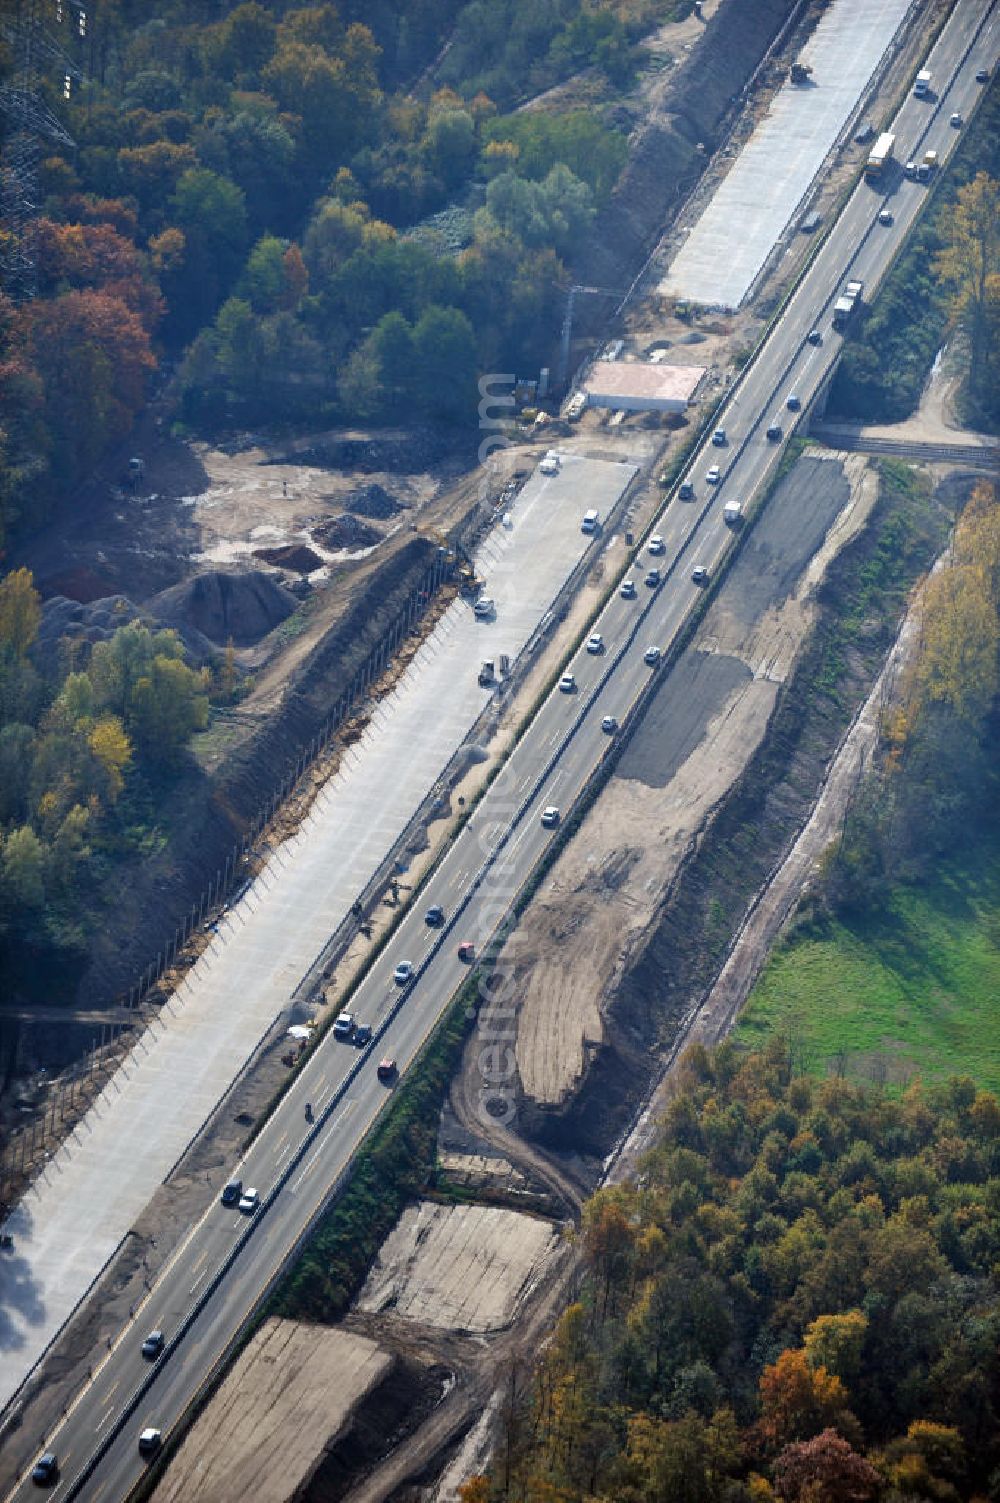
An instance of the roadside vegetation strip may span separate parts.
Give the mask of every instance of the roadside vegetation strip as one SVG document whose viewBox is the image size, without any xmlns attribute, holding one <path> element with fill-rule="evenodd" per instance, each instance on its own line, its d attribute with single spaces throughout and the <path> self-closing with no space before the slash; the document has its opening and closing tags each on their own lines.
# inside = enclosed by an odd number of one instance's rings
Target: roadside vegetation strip
<svg viewBox="0 0 1000 1503">
<path fill-rule="evenodd" d="M 392 1099 L 355 1155 L 346 1188 L 321 1218 L 294 1267 L 279 1284 L 257 1321 L 275 1313 L 293 1319 L 331 1321 L 343 1313 L 359 1288 L 379 1248 L 406 1204 L 421 1192 L 435 1164 L 438 1119 L 448 1084 L 454 1073 L 472 1023 L 479 979 L 473 974 L 466 983 L 395 1090 Z"/>
</svg>

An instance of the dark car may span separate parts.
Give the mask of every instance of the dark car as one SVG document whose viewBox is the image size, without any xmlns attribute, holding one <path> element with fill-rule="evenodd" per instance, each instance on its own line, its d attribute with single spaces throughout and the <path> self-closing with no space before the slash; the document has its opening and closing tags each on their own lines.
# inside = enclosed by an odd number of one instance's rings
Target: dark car
<svg viewBox="0 0 1000 1503">
<path fill-rule="evenodd" d="M 390 1057 L 386 1057 L 379 1061 L 377 1068 L 377 1076 L 380 1081 L 384 1083 L 392 1083 L 395 1079 L 398 1073 L 398 1068 L 395 1059 Z"/>
<path fill-rule="evenodd" d="M 358 1024 L 355 1029 L 353 1040 L 356 1047 L 360 1048 L 364 1048 L 371 1042 L 372 1036 L 372 1026 L 365 1024 Z"/>
<path fill-rule="evenodd" d="M 242 1183 L 240 1179 L 232 1179 L 225 1186 L 222 1192 L 221 1199 L 222 1204 L 227 1206 L 237 1204 L 242 1194 Z"/>
<path fill-rule="evenodd" d="M 471 963 L 475 958 L 475 945 L 471 942 L 462 942 L 458 947 L 457 953 L 459 960 L 465 963 Z"/>
<path fill-rule="evenodd" d="M 46 1452 L 39 1458 L 34 1467 L 31 1474 L 32 1481 L 37 1485 L 44 1486 L 52 1486 L 58 1478 L 59 1472 L 57 1456 L 54 1452 Z"/>
<path fill-rule="evenodd" d="M 818 329 L 812 329 L 807 336 L 807 342 L 812 345 L 817 346 L 822 345 L 822 332 Z"/>
<path fill-rule="evenodd" d="M 679 499 L 684 500 L 691 499 L 694 495 L 694 487 L 692 482 L 688 481 L 684 481 L 679 485 L 678 494 Z"/>
<path fill-rule="evenodd" d="M 141 1432 L 138 1441 L 138 1448 L 141 1455 L 148 1456 L 155 1455 L 162 1443 L 162 1435 L 160 1430 L 154 1427 L 148 1427 Z"/>
<path fill-rule="evenodd" d="M 428 926 L 435 927 L 439 927 L 444 923 L 445 917 L 443 906 L 435 904 L 428 909 L 425 915 L 425 922 Z"/>
<path fill-rule="evenodd" d="M 162 1353 L 165 1343 L 163 1331 L 157 1330 L 150 1333 L 142 1344 L 141 1350 L 142 1356 L 148 1360 L 156 1360 Z"/>
<path fill-rule="evenodd" d="M 766 436 L 769 441 L 774 442 L 780 442 L 783 436 L 783 431 L 780 425 L 776 424 L 770 424 L 766 431 Z"/>
</svg>

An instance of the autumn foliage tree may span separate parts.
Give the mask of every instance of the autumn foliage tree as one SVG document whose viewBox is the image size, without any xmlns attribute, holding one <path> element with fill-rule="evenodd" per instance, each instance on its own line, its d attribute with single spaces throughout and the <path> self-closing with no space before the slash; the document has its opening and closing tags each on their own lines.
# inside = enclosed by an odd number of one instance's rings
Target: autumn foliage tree
<svg viewBox="0 0 1000 1503">
<path fill-rule="evenodd" d="M 156 368 L 148 331 L 141 319 L 121 298 L 105 291 L 71 290 L 51 300 L 37 300 L 22 309 L 21 326 L 26 355 L 41 381 L 52 448 L 52 464 L 57 477 L 64 480 L 89 468 L 109 444 L 124 438 L 145 399 L 147 379 Z"/>
<path fill-rule="evenodd" d="M 975 396 L 989 408 L 996 409 L 996 393 L 1000 380 L 1000 352 L 993 337 L 1000 307 L 1000 183 L 979 171 L 972 181 L 959 190 L 956 205 L 947 227 L 947 241 L 936 260 L 935 270 L 952 290 L 953 314 L 968 333 L 970 352 L 970 386 Z"/>
<path fill-rule="evenodd" d="M 775 1363 L 765 1368 L 760 1380 L 761 1414 L 759 1425 L 761 1437 L 768 1447 L 781 1447 L 793 1441 L 806 1439 L 831 1426 L 856 1430 L 857 1426 L 848 1409 L 848 1394 L 840 1378 L 827 1372 L 824 1366 L 811 1366 L 806 1350 L 784 1351 Z"/>
<path fill-rule="evenodd" d="M 775 1493 L 787 1503 L 867 1503 L 880 1491 L 880 1476 L 872 1464 L 857 1453 L 835 1429 L 827 1428 L 810 1440 L 787 1445 L 774 1464 Z"/>
<path fill-rule="evenodd" d="M 175 775 L 192 733 L 206 724 L 207 673 L 188 667 L 174 632 L 153 632 L 137 621 L 118 629 L 69 672 L 35 664 L 34 653 L 43 612 L 29 572 L 19 568 L 0 580 L 0 966 L 11 985 L 30 990 L 40 954 L 53 959 L 79 942 L 88 888 L 80 882 L 94 860 L 119 859 L 144 832 L 134 808 L 122 817 L 119 811 L 153 782 L 161 785 Z"/>
<path fill-rule="evenodd" d="M 964 1078 L 930 1090 L 914 1082 L 902 1096 L 791 1073 L 786 1045 L 777 1040 L 760 1054 L 745 1055 L 730 1045 L 690 1051 L 660 1141 L 643 1162 L 640 1180 L 600 1191 L 582 1213 L 581 1279 L 540 1358 L 512 1451 L 472 1496 L 579 1503 L 774 1503 L 959 1503 L 987 1497 L 1000 1456 L 997 1397 L 1000 1387 L 1000 1103 Z"/>
</svg>

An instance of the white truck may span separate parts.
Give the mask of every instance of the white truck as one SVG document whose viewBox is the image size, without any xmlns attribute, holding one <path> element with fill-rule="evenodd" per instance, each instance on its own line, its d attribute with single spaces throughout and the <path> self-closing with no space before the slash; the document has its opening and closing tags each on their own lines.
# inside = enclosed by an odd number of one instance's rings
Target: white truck
<svg viewBox="0 0 1000 1503">
<path fill-rule="evenodd" d="M 913 90 L 915 97 L 922 98 L 926 98 L 930 97 L 932 76 L 930 71 L 926 69 L 922 69 L 917 73 Z"/>
<path fill-rule="evenodd" d="M 742 511 L 740 502 L 734 500 L 725 502 L 723 510 L 723 519 L 726 524 L 733 527 L 739 526 L 742 520 Z"/>
<path fill-rule="evenodd" d="M 865 175 L 867 180 L 874 180 L 882 176 L 888 164 L 893 158 L 895 142 L 895 135 L 890 132 L 885 132 L 879 135 L 870 152 L 865 167 Z"/>
<path fill-rule="evenodd" d="M 862 280 L 851 280 L 846 283 L 843 292 L 834 305 L 832 322 L 835 329 L 841 329 L 845 328 L 861 301 L 863 292 L 864 284 Z"/>
</svg>

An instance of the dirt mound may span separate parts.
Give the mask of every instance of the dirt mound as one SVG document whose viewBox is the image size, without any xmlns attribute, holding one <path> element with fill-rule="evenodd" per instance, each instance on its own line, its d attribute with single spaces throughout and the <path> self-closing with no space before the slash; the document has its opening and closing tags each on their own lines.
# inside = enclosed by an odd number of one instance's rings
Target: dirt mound
<svg viewBox="0 0 1000 1503">
<path fill-rule="evenodd" d="M 274 463 L 306 464 L 321 468 L 368 473 L 387 471 L 408 474 L 453 460 L 467 460 L 471 451 L 463 425 L 426 425 L 414 430 L 323 438 L 306 448 L 296 448 L 293 454 L 274 458 Z"/>
<path fill-rule="evenodd" d="M 114 595 L 87 602 L 56 596 L 45 601 L 37 636 L 32 652 L 33 659 L 45 671 L 54 671 L 60 666 L 66 641 L 80 645 L 85 649 L 76 660 L 78 667 L 83 667 L 90 655 L 86 649 L 98 642 L 110 639 L 119 628 L 137 620 L 154 630 L 167 626 L 175 628 L 191 660 L 198 664 L 207 662 L 216 655 L 216 649 L 204 634 L 188 622 L 167 619 L 146 608 L 141 608 L 122 595 Z"/>
<path fill-rule="evenodd" d="M 160 620 L 182 632 L 192 627 L 211 643 L 224 647 L 231 639 L 238 648 L 254 644 L 290 615 L 296 607 L 295 597 L 270 575 L 257 570 L 241 573 L 209 572 L 175 585 L 152 598 L 148 607 Z M 322 562 L 317 558 L 314 568 Z"/>
<path fill-rule="evenodd" d="M 355 550 L 371 547 L 383 539 L 380 532 L 354 515 L 347 514 L 329 520 L 312 529 L 312 535 L 315 541 L 325 548 L 332 550 L 348 549 Z"/>
<path fill-rule="evenodd" d="M 290 569 L 302 574 L 308 574 L 322 567 L 324 560 L 305 544 L 286 544 L 279 546 L 254 550 L 254 557 L 275 566 Z"/>
<path fill-rule="evenodd" d="M 84 564 L 47 577 L 37 583 L 42 598 L 56 598 L 65 597 L 72 601 L 87 603 L 106 598 L 113 592 L 115 582 Z"/>
<path fill-rule="evenodd" d="M 387 520 L 395 515 L 402 509 L 399 503 L 377 482 L 373 482 L 350 496 L 347 502 L 347 509 L 356 515 L 379 520 Z"/>
</svg>

